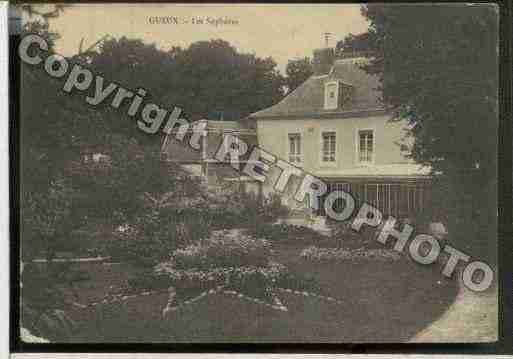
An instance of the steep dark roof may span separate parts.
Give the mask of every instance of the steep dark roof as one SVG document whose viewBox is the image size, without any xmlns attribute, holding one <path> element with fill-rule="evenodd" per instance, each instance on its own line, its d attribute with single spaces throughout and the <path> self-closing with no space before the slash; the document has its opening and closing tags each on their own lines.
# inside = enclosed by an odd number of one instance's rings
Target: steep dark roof
<svg viewBox="0 0 513 359">
<path fill-rule="evenodd" d="M 381 93 L 378 89 L 379 83 L 377 76 L 370 75 L 360 68 L 359 64 L 355 63 L 354 59 L 349 60 L 336 60 L 329 74 L 321 76 L 312 76 L 278 103 L 270 107 L 254 113 L 249 116 L 249 118 L 267 118 L 308 115 L 323 115 L 347 113 L 366 111 L 382 110 L 383 106 L 380 101 Z M 333 110 L 328 110 L 324 109 L 324 83 L 337 80 L 344 84 L 354 87 L 354 93 L 350 102 L 346 103 L 338 108 Z"/>
</svg>

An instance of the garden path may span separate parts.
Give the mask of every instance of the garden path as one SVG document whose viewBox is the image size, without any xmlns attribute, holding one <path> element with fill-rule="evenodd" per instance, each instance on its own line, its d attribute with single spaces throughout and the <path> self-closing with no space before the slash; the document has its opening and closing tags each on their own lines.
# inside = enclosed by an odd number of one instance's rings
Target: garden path
<svg viewBox="0 0 513 359">
<path fill-rule="evenodd" d="M 461 283 L 460 288 L 457 296 L 455 300 L 447 309 L 441 317 L 433 322 L 410 340 L 410 342 L 475 342 L 493 342 L 497 340 L 498 334 L 498 295 L 497 288 L 481 293 L 476 293 L 469 290 Z"/>
</svg>

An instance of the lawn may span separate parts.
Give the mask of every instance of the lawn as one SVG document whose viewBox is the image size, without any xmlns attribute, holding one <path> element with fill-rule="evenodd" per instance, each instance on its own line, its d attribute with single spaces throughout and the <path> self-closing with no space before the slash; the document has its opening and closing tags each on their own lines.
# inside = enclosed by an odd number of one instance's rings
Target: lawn
<svg viewBox="0 0 513 359">
<path fill-rule="evenodd" d="M 309 240 L 299 239 L 273 243 L 274 259 L 287 266 L 292 273 L 315 283 L 317 294 L 336 298 L 338 302 L 329 301 L 320 297 L 281 291 L 276 293 L 288 311 L 281 311 L 221 292 L 205 296 L 192 304 L 180 307 L 163 321 L 162 311 L 167 301 L 167 293 L 158 293 L 126 299 L 120 303 L 106 304 L 85 308 L 70 305 L 66 310 L 77 325 L 77 329 L 69 341 L 74 342 L 311 342 L 402 342 L 407 341 L 433 321 L 441 316 L 454 299 L 458 290 L 456 281 L 443 279 L 439 268 L 415 264 L 405 258 L 395 261 L 362 260 L 314 263 L 299 257 L 301 250 L 313 243 Z M 126 264 L 76 263 L 76 267 L 88 273 L 90 278 L 76 284 L 77 299 L 70 296 L 70 301 L 86 303 L 102 300 L 106 293 L 128 292 L 130 279 L 140 275 L 137 270 Z M 334 242 L 321 243 L 317 246 L 333 246 Z"/>
</svg>

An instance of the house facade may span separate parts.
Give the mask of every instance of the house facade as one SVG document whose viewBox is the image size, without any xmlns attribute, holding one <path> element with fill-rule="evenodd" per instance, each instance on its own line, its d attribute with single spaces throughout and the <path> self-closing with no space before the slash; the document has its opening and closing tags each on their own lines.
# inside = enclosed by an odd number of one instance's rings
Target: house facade
<svg viewBox="0 0 513 359">
<path fill-rule="evenodd" d="M 409 144 L 405 138 L 407 122 L 394 119 L 381 102 L 380 84 L 377 77 L 366 73 L 361 67 L 369 60 L 364 57 L 347 57 L 336 60 L 333 49 L 318 49 L 314 54 L 314 74 L 277 104 L 252 114 L 245 120 L 256 123 L 259 147 L 325 181 L 328 185 L 328 192 L 341 189 L 351 192 L 358 202 L 366 202 L 377 206 L 383 213 L 396 216 L 409 216 L 427 206 L 430 196 L 430 169 L 416 164 L 401 151 L 400 143 Z M 285 204 L 293 206 L 293 190 L 284 197 Z M 323 214 L 322 207 L 319 214 Z"/>
</svg>

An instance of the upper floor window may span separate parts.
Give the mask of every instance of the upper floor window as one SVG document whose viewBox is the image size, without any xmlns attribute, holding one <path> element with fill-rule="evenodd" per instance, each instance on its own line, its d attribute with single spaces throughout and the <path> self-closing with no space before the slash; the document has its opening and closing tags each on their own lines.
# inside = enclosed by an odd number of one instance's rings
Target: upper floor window
<svg viewBox="0 0 513 359">
<path fill-rule="evenodd" d="M 373 161 L 374 143 L 374 134 L 373 130 L 359 130 L 358 154 L 359 162 L 368 163 Z"/>
<path fill-rule="evenodd" d="M 338 106 L 338 99 L 339 85 L 337 81 L 332 81 L 334 82 L 327 82 L 325 85 L 325 95 L 324 108 L 327 109 L 336 109 Z"/>
<path fill-rule="evenodd" d="M 335 162 L 336 156 L 336 132 L 332 131 L 328 131 L 330 132 L 322 132 L 322 161 L 325 162 Z"/>
<path fill-rule="evenodd" d="M 301 161 L 301 135 L 298 133 L 291 133 L 288 135 L 289 147 L 289 162 L 294 163 L 300 163 Z"/>
</svg>

